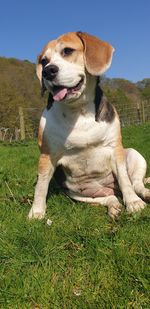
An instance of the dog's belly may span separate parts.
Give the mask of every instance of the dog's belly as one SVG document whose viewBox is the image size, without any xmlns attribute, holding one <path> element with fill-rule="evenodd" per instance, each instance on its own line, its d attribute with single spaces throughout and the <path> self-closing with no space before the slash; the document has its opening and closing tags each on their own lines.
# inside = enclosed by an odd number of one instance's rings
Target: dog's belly
<svg viewBox="0 0 150 309">
<path fill-rule="evenodd" d="M 64 188 L 68 189 L 70 192 L 74 192 L 79 194 L 83 196 L 95 198 L 93 197 L 99 197 L 111 195 L 115 194 L 116 188 L 115 180 L 112 173 L 109 174 L 103 178 L 101 178 L 97 175 L 91 174 L 89 178 L 87 175 L 84 175 L 84 178 L 78 177 L 79 178 L 71 177 L 73 178 L 67 177 L 66 176 L 66 180 L 64 183 Z"/>
<path fill-rule="evenodd" d="M 115 194 L 118 187 L 117 180 L 113 174 L 112 169 L 111 154 L 110 149 L 105 149 L 97 147 L 98 148 L 93 148 L 77 151 L 69 154 L 63 157 L 60 162 L 63 174 L 61 170 L 61 175 L 63 175 L 61 185 L 70 192 L 73 192 L 83 196 L 90 197 L 100 197 Z M 57 175 L 60 181 L 60 174 Z"/>
</svg>

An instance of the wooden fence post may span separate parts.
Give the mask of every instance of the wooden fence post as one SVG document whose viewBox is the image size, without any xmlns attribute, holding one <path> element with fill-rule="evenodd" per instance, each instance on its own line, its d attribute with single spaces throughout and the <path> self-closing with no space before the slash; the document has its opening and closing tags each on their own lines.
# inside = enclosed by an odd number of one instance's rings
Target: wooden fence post
<svg viewBox="0 0 150 309">
<path fill-rule="evenodd" d="M 142 120 L 144 124 L 145 122 L 145 107 L 143 99 L 141 102 L 142 112 Z"/>
<path fill-rule="evenodd" d="M 23 108 L 21 107 L 19 107 L 19 112 L 20 126 L 20 132 L 21 140 L 24 140 L 25 138 L 25 124 L 24 119 Z"/>
<path fill-rule="evenodd" d="M 141 119 L 140 106 L 140 101 L 138 101 L 137 104 L 137 113 L 138 119 L 138 123 L 141 123 Z"/>
</svg>

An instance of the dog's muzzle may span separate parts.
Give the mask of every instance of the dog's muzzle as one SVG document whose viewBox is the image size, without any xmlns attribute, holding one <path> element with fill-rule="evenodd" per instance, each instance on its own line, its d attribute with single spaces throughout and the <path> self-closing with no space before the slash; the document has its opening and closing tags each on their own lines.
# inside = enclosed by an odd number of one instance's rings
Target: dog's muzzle
<svg viewBox="0 0 150 309">
<path fill-rule="evenodd" d="M 82 73 L 82 75 L 80 75 L 80 79 L 78 83 L 71 87 L 69 87 L 66 85 L 56 84 L 57 75 L 59 72 L 59 68 L 55 65 L 50 65 L 46 67 L 44 67 L 42 73 L 42 77 L 44 78 L 46 87 L 51 93 L 53 97 L 54 101 L 61 101 L 65 99 L 66 99 L 66 97 L 70 99 L 70 98 L 78 96 L 77 95 L 77 93 L 79 93 L 84 83 L 85 77 Z"/>
<path fill-rule="evenodd" d="M 53 95 L 53 99 L 56 101 L 60 101 L 65 99 L 67 97 L 74 97 L 80 90 L 81 89 L 84 82 L 84 77 L 81 77 L 80 81 L 75 85 L 73 87 L 69 87 L 60 85 L 53 85 L 53 87 L 51 89 Z"/>
</svg>

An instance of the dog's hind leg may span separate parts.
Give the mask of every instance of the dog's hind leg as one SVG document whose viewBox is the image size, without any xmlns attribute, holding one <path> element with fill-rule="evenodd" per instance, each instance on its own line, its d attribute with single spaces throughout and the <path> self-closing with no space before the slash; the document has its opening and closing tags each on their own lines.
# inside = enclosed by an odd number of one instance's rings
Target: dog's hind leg
<svg viewBox="0 0 150 309">
<path fill-rule="evenodd" d="M 126 158 L 128 174 L 130 178 L 133 188 L 137 195 L 138 195 L 147 202 L 150 201 L 150 190 L 146 188 L 145 188 L 144 184 L 145 174 L 146 176 L 147 165 L 145 160 L 142 155 L 135 150 L 133 149 L 127 149 L 126 152 Z"/>
<path fill-rule="evenodd" d="M 103 197 L 93 197 L 95 198 L 82 196 L 81 195 L 70 192 L 68 193 L 69 197 L 70 197 L 75 200 L 92 204 L 93 205 L 99 204 L 100 205 L 106 206 L 108 209 L 108 214 L 112 219 L 116 219 L 120 214 L 121 212 L 122 206 L 119 201 L 115 195 L 111 195 Z"/>
</svg>

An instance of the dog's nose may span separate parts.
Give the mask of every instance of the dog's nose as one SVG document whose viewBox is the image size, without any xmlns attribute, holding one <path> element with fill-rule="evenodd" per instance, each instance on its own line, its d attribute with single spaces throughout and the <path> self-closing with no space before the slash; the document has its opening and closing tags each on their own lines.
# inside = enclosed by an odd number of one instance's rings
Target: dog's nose
<svg viewBox="0 0 150 309">
<path fill-rule="evenodd" d="M 44 78 L 51 81 L 52 80 L 55 78 L 59 70 L 59 68 L 55 65 L 49 65 L 44 68 L 43 69 L 42 74 Z"/>
</svg>

